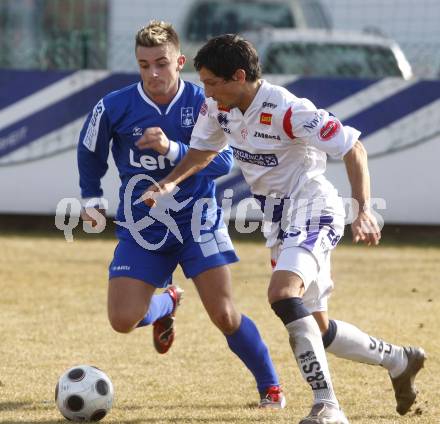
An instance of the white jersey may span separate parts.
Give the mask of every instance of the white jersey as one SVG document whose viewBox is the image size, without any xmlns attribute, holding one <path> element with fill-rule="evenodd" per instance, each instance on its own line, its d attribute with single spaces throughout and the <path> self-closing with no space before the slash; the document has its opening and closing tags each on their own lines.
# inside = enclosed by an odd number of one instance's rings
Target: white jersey
<svg viewBox="0 0 440 424">
<path fill-rule="evenodd" d="M 269 83 L 264 80 L 251 104 L 244 114 L 237 107 L 229 110 L 219 107 L 215 101 L 208 99 L 202 107 L 191 137 L 190 146 L 196 149 L 219 151 L 228 144 L 232 147 L 234 155 L 253 194 L 257 195 L 295 198 L 306 183 L 313 179 L 324 182 L 323 186 L 332 187 L 322 176 L 326 168 L 326 155 L 336 158 L 342 158 L 353 146 L 361 133 L 357 130 L 341 124 L 339 120 L 322 109 L 317 109 L 309 100 L 297 97 L 284 88 Z"/>
</svg>

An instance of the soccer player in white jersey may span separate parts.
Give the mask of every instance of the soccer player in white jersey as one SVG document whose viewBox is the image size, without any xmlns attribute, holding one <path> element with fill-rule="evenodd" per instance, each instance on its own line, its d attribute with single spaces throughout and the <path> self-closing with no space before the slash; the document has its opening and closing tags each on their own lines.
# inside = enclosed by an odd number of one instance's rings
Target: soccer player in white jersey
<svg viewBox="0 0 440 424">
<path fill-rule="evenodd" d="M 223 221 L 222 213 L 215 200 L 215 178 L 230 171 L 233 161 L 231 151 L 224 149 L 205 170 L 189 179 L 167 201 L 174 207 L 158 213 L 159 207 L 153 211 L 141 202 L 137 202 L 148 185 L 165 177 L 186 153 L 194 124 L 205 97 L 201 87 L 182 80 L 179 75 L 186 59 L 180 52 L 178 35 L 169 23 L 153 21 L 136 34 L 135 52 L 142 80 L 103 97 L 89 115 L 81 132 L 78 148 L 78 163 L 82 196 L 89 202 L 90 209 L 83 211 L 83 219 L 90 221 L 94 206 L 99 207 L 102 192 L 101 179 L 106 172 L 111 139 L 111 150 L 121 178 L 120 202 L 117 214 L 117 232 L 118 241 L 109 270 L 108 299 L 108 314 L 111 325 L 117 332 L 128 333 L 137 328 L 152 324 L 154 345 L 161 354 L 170 348 L 174 338 L 174 315 L 182 293 L 174 286 L 168 287 L 162 295 L 152 295 L 157 288 L 167 287 L 177 264 L 181 266 L 186 277 L 193 280 L 203 304 L 211 319 L 224 335 L 228 345 L 255 377 L 260 397 L 259 406 L 265 408 L 284 408 L 285 401 L 270 354 L 253 321 L 238 311 L 232 299 L 232 287 L 228 265 L 238 260 Z M 210 199 L 209 207 L 199 211 L 196 220 L 212 222 L 213 226 L 194 240 L 191 233 L 194 206 L 198 199 Z"/>
<path fill-rule="evenodd" d="M 169 192 L 189 176 L 202 169 L 228 144 L 232 147 L 234 155 L 254 196 L 261 204 L 266 220 L 271 222 L 266 231 L 267 245 L 271 249 L 273 270 L 268 290 L 268 299 L 274 311 L 284 324 L 288 332 L 293 353 L 305 382 L 309 384 L 314 396 L 311 412 L 299 423 L 344 424 L 348 423 L 335 395 L 326 358 L 325 350 L 343 358 L 382 366 L 388 370 L 394 388 L 398 412 L 404 415 L 415 401 L 416 394 L 414 383 L 415 376 L 424 364 L 425 354 L 422 348 L 397 346 L 369 336 L 353 325 L 340 321 L 330 320 L 327 313 L 327 299 L 333 286 L 330 274 L 330 253 L 343 235 L 344 223 L 344 209 L 335 189 L 324 176 L 327 155 L 344 160 L 354 199 L 359 206 L 359 213 L 352 225 L 353 241 L 377 246 L 381 235 L 375 218 L 369 208 L 370 186 L 366 152 L 359 139 L 360 131 L 346 126 L 326 111 L 315 107 L 309 100 L 297 97 L 285 89 L 262 80 L 257 53 L 250 43 L 235 35 L 229 34 L 210 39 L 197 53 L 194 62 L 208 98 L 202 109 L 191 137 L 190 150 L 175 169 L 155 187 L 151 186 L 145 194 L 145 202 L 151 206 L 165 193 Z"/>
</svg>

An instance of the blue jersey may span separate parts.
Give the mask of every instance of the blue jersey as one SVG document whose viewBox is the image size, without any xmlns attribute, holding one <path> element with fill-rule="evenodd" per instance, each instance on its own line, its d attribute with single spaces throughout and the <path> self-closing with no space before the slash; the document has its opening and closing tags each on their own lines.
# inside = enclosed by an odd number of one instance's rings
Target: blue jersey
<svg viewBox="0 0 440 424">
<path fill-rule="evenodd" d="M 78 163 L 82 198 L 102 197 L 101 179 L 107 171 L 110 141 L 112 141 L 111 149 L 121 180 L 119 195 L 120 201 L 116 218 L 122 222 L 126 220 L 127 201 L 129 201 L 132 217 L 137 221 L 149 214 L 150 209 L 142 202 L 134 205 L 151 183 L 151 179 L 158 181 L 165 177 L 188 150 L 192 130 L 204 100 L 203 89 L 194 84 L 180 80 L 178 92 L 171 102 L 167 106 L 157 105 L 144 93 L 141 82 L 111 93 L 100 100 L 89 115 L 82 129 L 78 146 Z M 186 205 L 179 210 L 170 209 L 168 212 L 179 226 L 186 224 L 191 221 L 193 206 L 196 201 L 203 198 L 214 199 L 215 184 L 213 179 L 229 172 L 232 168 L 233 160 L 230 150 L 225 150 L 204 170 L 181 183 L 178 192 L 172 197 L 179 203 Z M 164 156 L 151 149 L 140 150 L 134 144 L 141 136 L 145 129 L 150 127 L 160 127 L 169 139 L 178 144 L 179 152 L 177 159 L 172 162 Z M 158 232 L 157 237 L 161 238 L 167 226 L 155 219 L 147 228 L 151 237 L 151 230 Z M 118 235 L 123 237 L 129 233 L 118 227 Z M 129 199 L 124 199 L 128 184 L 130 191 Z M 141 175 L 147 175 L 150 179 L 132 178 Z M 186 200 L 192 197 L 191 202 Z"/>
</svg>

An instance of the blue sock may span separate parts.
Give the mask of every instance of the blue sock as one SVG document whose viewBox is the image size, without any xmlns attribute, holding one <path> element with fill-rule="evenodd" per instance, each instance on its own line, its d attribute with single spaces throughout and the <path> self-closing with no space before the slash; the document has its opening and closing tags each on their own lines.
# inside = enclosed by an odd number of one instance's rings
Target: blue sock
<svg viewBox="0 0 440 424">
<path fill-rule="evenodd" d="M 243 314 L 240 326 L 236 332 L 226 337 L 230 349 L 240 358 L 255 377 L 257 384 L 258 391 L 262 393 L 270 386 L 279 386 L 278 376 L 275 369 L 267 347 L 262 339 L 258 330 L 254 323 Z"/>
<path fill-rule="evenodd" d="M 171 296 L 167 292 L 157 295 L 153 295 L 151 299 L 149 308 L 147 313 L 143 319 L 138 323 L 137 327 L 140 327 L 148 325 L 165 316 L 171 314 L 174 305 Z"/>
</svg>

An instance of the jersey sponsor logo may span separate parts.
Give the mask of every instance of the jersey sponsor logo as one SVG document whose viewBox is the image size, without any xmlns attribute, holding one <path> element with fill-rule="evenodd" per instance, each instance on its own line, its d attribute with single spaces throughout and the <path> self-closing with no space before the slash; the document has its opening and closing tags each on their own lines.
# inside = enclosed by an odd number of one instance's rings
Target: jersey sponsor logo
<svg viewBox="0 0 440 424">
<path fill-rule="evenodd" d="M 100 116 L 105 109 L 102 99 L 95 107 L 93 111 L 93 114 L 90 123 L 92 124 L 90 125 L 96 126 L 97 123 L 99 123 Z"/>
<path fill-rule="evenodd" d="M 113 271 L 129 271 L 131 268 L 131 266 L 125 265 L 120 265 L 116 266 L 112 266 L 111 269 Z"/>
<path fill-rule="evenodd" d="M 269 102 L 263 102 L 262 107 L 265 108 L 275 109 L 277 106 L 276 104 Z"/>
<path fill-rule="evenodd" d="M 87 128 L 86 134 L 83 140 L 83 143 L 86 148 L 91 151 L 94 152 L 96 148 L 100 122 L 102 116 L 105 110 L 105 106 L 104 105 L 103 100 L 100 100 L 93 110 L 92 115 Z"/>
<path fill-rule="evenodd" d="M 296 138 L 293 133 L 292 123 L 291 121 L 293 112 L 291 108 L 289 108 L 286 112 L 283 119 L 283 128 L 285 132 L 289 138 L 294 139 Z"/>
<path fill-rule="evenodd" d="M 272 122 L 272 114 L 263 112 L 260 115 L 260 123 L 265 125 L 269 125 L 270 126 Z"/>
<path fill-rule="evenodd" d="M 259 153 L 255 154 L 231 146 L 233 150 L 233 154 L 234 158 L 240 161 L 248 163 L 255 165 L 266 167 L 274 167 L 278 165 L 278 160 L 275 154 L 263 154 Z"/>
<path fill-rule="evenodd" d="M 159 169 L 163 170 L 168 166 L 174 166 L 174 163 L 162 155 L 158 155 L 157 158 L 153 156 L 147 155 L 141 155 L 136 162 L 134 151 L 130 149 L 129 157 L 130 165 L 131 165 L 137 168 L 143 168 L 149 171 L 153 171 Z"/>
<path fill-rule="evenodd" d="M 222 127 L 226 127 L 228 125 L 229 121 L 229 120 L 226 114 L 222 113 L 220 113 L 217 115 L 217 119 L 219 123 Z"/>
<path fill-rule="evenodd" d="M 143 129 L 138 127 L 134 127 L 133 130 L 132 135 L 135 136 L 142 136 L 143 134 Z"/>
<path fill-rule="evenodd" d="M 321 118 L 321 114 L 320 114 L 317 112 L 316 112 L 313 119 L 307 122 L 303 125 L 303 127 L 306 131 L 310 133 L 314 129 L 317 127 L 320 122 Z"/>
<path fill-rule="evenodd" d="M 229 128 L 227 126 L 229 123 L 230 122 L 226 114 L 224 113 L 220 113 L 217 115 L 217 119 L 221 127 L 225 133 L 231 134 L 231 132 Z"/>
<path fill-rule="evenodd" d="M 340 125 L 339 121 L 335 120 L 329 120 L 325 126 L 321 128 L 319 136 L 322 141 L 327 141 L 334 137 L 339 131 L 340 127 Z"/>
<path fill-rule="evenodd" d="M 281 140 L 281 137 L 278 135 L 274 135 L 261 132 L 257 131 L 255 131 L 254 136 L 255 137 L 259 138 L 268 139 Z"/>
<path fill-rule="evenodd" d="M 193 107 L 182 107 L 181 110 L 181 126 L 184 127 L 193 127 L 195 123 L 194 118 L 193 111 Z"/>
<path fill-rule="evenodd" d="M 201 107 L 200 112 L 200 114 L 204 116 L 206 115 L 208 110 L 208 106 L 206 102 L 204 102 Z"/>
</svg>

